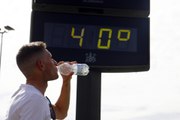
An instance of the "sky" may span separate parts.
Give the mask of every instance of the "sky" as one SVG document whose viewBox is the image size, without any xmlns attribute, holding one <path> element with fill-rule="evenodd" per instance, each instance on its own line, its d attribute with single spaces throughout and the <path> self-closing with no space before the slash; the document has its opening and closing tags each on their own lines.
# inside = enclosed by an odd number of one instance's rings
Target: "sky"
<svg viewBox="0 0 180 120">
<path fill-rule="evenodd" d="M 179 32 L 180 20 L 180 15 L 179 0 L 151 0 L 150 25 L 150 33 L 151 67 L 148 72 L 117 73 L 102 73 L 101 119 L 102 120 L 180 120 L 180 76 L 179 72 L 180 68 L 180 36 Z M 21 83 L 25 83 L 25 79 L 16 66 L 15 57 L 19 48 L 24 44 L 29 42 L 29 38 L 31 5 L 31 0 L 0 0 L 0 28 L 6 25 L 13 27 L 16 31 L 10 31 L 3 36 L 3 43 L 1 63 L 0 80 L 0 120 L 3 120 L 11 96 Z M 76 76 L 73 76 L 72 80 L 71 99 L 69 114 L 66 120 L 75 120 L 76 86 Z M 61 83 L 61 79 L 59 79 L 50 83 L 49 84 L 46 94 L 53 101 L 55 101 L 58 95 L 57 93 L 60 89 Z"/>
</svg>

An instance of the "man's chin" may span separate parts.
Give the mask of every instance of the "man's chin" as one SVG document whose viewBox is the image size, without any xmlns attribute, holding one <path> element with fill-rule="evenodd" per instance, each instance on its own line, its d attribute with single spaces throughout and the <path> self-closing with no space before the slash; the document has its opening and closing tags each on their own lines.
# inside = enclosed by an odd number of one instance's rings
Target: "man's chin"
<svg viewBox="0 0 180 120">
<path fill-rule="evenodd" d="M 59 77 L 59 75 L 56 76 L 50 80 L 48 81 L 53 81 L 58 79 Z"/>
</svg>

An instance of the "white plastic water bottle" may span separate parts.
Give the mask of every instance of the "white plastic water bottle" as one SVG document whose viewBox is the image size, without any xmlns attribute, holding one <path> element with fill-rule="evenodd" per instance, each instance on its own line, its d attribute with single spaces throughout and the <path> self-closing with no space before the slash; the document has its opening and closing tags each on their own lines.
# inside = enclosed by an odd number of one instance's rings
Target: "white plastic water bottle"
<svg viewBox="0 0 180 120">
<path fill-rule="evenodd" d="M 65 63 L 62 64 L 57 67 L 60 73 L 60 74 L 64 75 L 68 75 L 72 72 L 74 72 L 75 75 L 84 76 L 86 76 L 89 72 L 89 66 L 86 64 L 74 64 L 70 65 L 70 64 L 65 62 Z"/>
</svg>

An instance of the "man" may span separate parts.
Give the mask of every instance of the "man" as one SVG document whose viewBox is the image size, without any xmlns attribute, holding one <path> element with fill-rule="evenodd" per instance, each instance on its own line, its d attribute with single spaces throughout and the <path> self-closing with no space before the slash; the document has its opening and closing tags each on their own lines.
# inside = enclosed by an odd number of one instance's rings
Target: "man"
<svg viewBox="0 0 180 120">
<path fill-rule="evenodd" d="M 57 66 L 64 62 L 61 62 L 57 63 L 52 57 L 51 53 L 46 49 L 46 44 L 42 42 L 38 41 L 40 42 L 32 42 L 28 44 L 23 46 L 19 51 L 16 57 L 17 64 L 19 68 L 26 78 L 26 84 L 22 84 L 18 90 L 16 91 L 12 97 L 12 101 L 9 110 L 7 114 L 7 120 L 41 120 L 60 119 L 64 119 L 67 115 L 68 110 L 69 106 L 70 92 L 70 81 L 72 77 L 73 73 L 70 73 L 72 74 L 66 76 L 62 75 L 63 82 L 61 90 L 60 95 L 57 101 L 54 105 L 51 104 L 48 98 L 44 97 L 44 94 L 48 85 L 48 81 L 54 80 L 58 78 L 58 73 Z M 73 64 L 76 62 L 69 62 L 69 64 Z"/>
</svg>

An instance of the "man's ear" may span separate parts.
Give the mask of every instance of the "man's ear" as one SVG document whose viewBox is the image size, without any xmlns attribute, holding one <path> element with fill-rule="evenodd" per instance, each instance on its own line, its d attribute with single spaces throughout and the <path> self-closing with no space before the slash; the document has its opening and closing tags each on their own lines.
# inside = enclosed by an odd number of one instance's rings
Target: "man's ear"
<svg viewBox="0 0 180 120">
<path fill-rule="evenodd" d="M 45 67 L 44 62 L 41 60 L 37 60 L 36 63 L 37 70 L 38 68 L 40 71 L 44 71 Z"/>
</svg>

